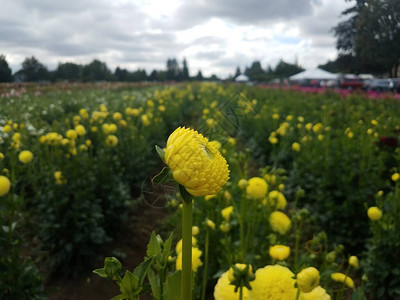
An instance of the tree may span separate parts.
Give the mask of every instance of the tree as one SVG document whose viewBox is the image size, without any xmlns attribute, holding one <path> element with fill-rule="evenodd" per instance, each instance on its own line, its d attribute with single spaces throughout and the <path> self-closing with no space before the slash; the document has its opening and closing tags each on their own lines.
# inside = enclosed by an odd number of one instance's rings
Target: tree
<svg viewBox="0 0 400 300">
<path fill-rule="evenodd" d="M 128 81 L 129 73 L 126 69 L 121 69 L 118 67 L 117 67 L 114 73 L 114 75 L 117 81 L 122 82 Z"/>
<path fill-rule="evenodd" d="M 84 66 L 83 69 L 82 75 L 83 79 L 83 81 L 106 81 L 114 79 L 111 73 L 106 64 L 96 59 L 89 64 Z"/>
<path fill-rule="evenodd" d="M 236 79 L 241 73 L 241 69 L 240 71 L 239 65 L 236 69 L 235 73 L 233 78 Z"/>
<path fill-rule="evenodd" d="M 153 70 L 150 74 L 149 76 L 149 80 L 152 81 L 157 81 L 158 79 L 158 74 L 157 70 Z"/>
<path fill-rule="evenodd" d="M 275 76 L 282 78 L 284 78 L 289 77 L 302 71 L 304 71 L 305 70 L 297 65 L 288 63 L 287 63 L 282 60 L 280 60 L 274 71 Z"/>
<path fill-rule="evenodd" d="M 337 48 L 340 53 L 354 56 L 352 68 L 358 73 L 363 72 L 381 73 L 387 70 L 391 76 L 396 76 L 399 68 L 400 60 L 400 1 L 396 0 L 354 0 L 356 5 L 344 11 L 342 14 L 351 16 L 346 20 L 341 22 L 333 29 L 337 40 Z"/>
<path fill-rule="evenodd" d="M 195 78 L 195 79 L 200 81 L 204 80 L 201 70 L 199 70 Z"/>
<path fill-rule="evenodd" d="M 54 75 L 56 81 L 57 80 L 63 80 L 71 82 L 81 81 L 82 79 L 82 66 L 74 63 L 70 63 L 69 62 L 65 63 L 59 63 Z"/>
<path fill-rule="evenodd" d="M 176 59 L 174 58 L 172 59 L 168 59 L 167 62 L 167 79 L 170 80 L 179 80 L 180 71 L 178 63 Z"/>
<path fill-rule="evenodd" d="M 13 79 L 12 75 L 12 71 L 7 62 L 5 56 L 1 54 L 0 57 L 0 82 L 11 82 Z"/>
<path fill-rule="evenodd" d="M 184 58 L 183 62 L 182 75 L 182 79 L 185 81 L 190 79 L 189 76 L 189 72 L 186 59 Z"/>
<path fill-rule="evenodd" d="M 46 67 L 41 63 L 33 56 L 30 58 L 26 58 L 22 64 L 22 69 L 18 72 L 17 72 L 23 81 L 30 82 L 34 82 L 48 80 L 49 78 L 49 73 Z"/>
</svg>

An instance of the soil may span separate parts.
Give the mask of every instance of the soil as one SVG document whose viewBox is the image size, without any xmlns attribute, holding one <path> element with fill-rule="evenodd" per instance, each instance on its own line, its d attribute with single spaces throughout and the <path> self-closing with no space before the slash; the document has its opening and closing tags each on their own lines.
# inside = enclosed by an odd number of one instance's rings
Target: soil
<svg viewBox="0 0 400 300">
<path fill-rule="evenodd" d="M 104 258 L 107 256 L 115 256 L 115 250 L 126 255 L 126 259 L 120 259 L 124 269 L 133 270 L 136 266 L 142 262 L 146 253 L 146 248 L 152 231 L 157 229 L 157 225 L 169 214 L 165 208 L 156 207 L 152 207 L 145 203 L 142 203 L 135 209 L 136 213 L 130 218 L 131 222 L 126 228 L 128 232 L 122 233 L 115 241 L 104 247 L 99 256 L 99 259 L 93 269 L 102 268 L 104 264 Z M 120 294 L 118 287 L 115 283 L 102 278 L 88 270 L 88 272 L 78 279 L 58 279 L 47 284 L 46 289 L 49 300 L 108 300 Z M 141 296 L 140 300 L 148 300 L 153 299 L 149 296 Z"/>
</svg>

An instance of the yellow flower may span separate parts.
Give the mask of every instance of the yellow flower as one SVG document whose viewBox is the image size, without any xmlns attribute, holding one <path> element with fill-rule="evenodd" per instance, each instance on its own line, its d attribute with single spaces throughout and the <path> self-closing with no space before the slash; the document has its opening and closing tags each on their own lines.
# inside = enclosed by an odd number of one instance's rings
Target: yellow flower
<svg viewBox="0 0 400 300">
<path fill-rule="evenodd" d="M 249 291 L 249 299 L 256 300 L 288 300 L 295 299 L 296 297 L 297 290 L 294 286 L 296 280 L 293 279 L 294 275 L 288 268 L 278 265 L 270 265 L 263 268 L 257 270 L 255 274 L 256 278 L 251 284 L 252 290 Z"/>
<path fill-rule="evenodd" d="M 247 194 L 251 197 L 256 199 L 260 199 L 264 198 L 266 194 L 268 189 L 268 185 L 264 179 L 259 177 L 254 177 L 248 180 L 248 184 L 246 190 Z"/>
<path fill-rule="evenodd" d="M 194 236 L 198 235 L 200 231 L 198 226 L 192 226 L 192 235 Z"/>
<path fill-rule="evenodd" d="M 145 114 L 144 113 L 141 117 L 142 122 L 144 126 L 149 126 L 150 124 L 150 122 L 148 116 Z"/>
<path fill-rule="evenodd" d="M 214 229 L 215 229 L 215 223 L 212 221 L 208 219 L 206 220 L 206 224 L 209 228 Z"/>
<path fill-rule="evenodd" d="M 61 141 L 61 145 L 66 146 L 70 144 L 70 140 L 66 138 L 63 138 Z"/>
<path fill-rule="evenodd" d="M 301 146 L 298 142 L 294 142 L 292 145 L 292 150 L 296 152 L 299 152 L 301 150 Z"/>
<path fill-rule="evenodd" d="M 233 206 L 229 206 L 225 208 L 221 211 L 221 214 L 225 220 L 225 221 L 229 222 L 231 216 L 233 212 Z"/>
<path fill-rule="evenodd" d="M 318 133 L 322 128 L 323 125 L 320 123 L 315 124 L 312 128 L 314 133 Z"/>
<path fill-rule="evenodd" d="M 119 120 L 118 123 L 121 127 L 126 127 L 127 126 L 127 122 L 124 120 Z"/>
<path fill-rule="evenodd" d="M 61 185 L 66 183 L 67 181 L 62 174 L 62 172 L 61 171 L 57 171 L 55 172 L 54 173 L 54 177 L 56 181 L 57 184 Z"/>
<path fill-rule="evenodd" d="M 354 283 L 352 279 L 348 276 L 342 273 L 332 273 L 331 276 L 332 280 L 337 281 L 335 282 L 345 283 L 348 287 L 352 288 L 354 287 Z"/>
<path fill-rule="evenodd" d="M 205 201 L 208 201 L 216 197 L 216 195 L 207 195 L 204 197 Z"/>
<path fill-rule="evenodd" d="M 287 201 L 285 197 L 281 192 L 274 190 L 269 193 L 267 200 L 269 204 L 277 209 L 283 209 L 286 207 L 287 203 Z"/>
<path fill-rule="evenodd" d="M 368 136 L 369 135 L 372 135 L 373 133 L 373 129 L 369 128 L 367 131 Z"/>
<path fill-rule="evenodd" d="M 179 183 L 184 186 L 189 193 L 195 196 L 215 195 L 227 181 L 229 178 L 229 171 L 227 162 L 213 145 L 209 143 L 208 139 L 204 137 L 195 130 L 183 127 L 179 127 L 168 137 L 165 153 L 165 161 L 172 171 L 174 179 Z"/>
<path fill-rule="evenodd" d="M 10 180 L 7 177 L 0 175 L 0 197 L 4 196 L 5 195 L 9 192 L 11 184 Z"/>
<path fill-rule="evenodd" d="M 320 286 L 319 286 L 315 288 L 310 292 L 308 293 L 301 293 L 300 296 L 300 300 L 331 300 L 331 298 L 329 294 L 327 294 L 325 289 Z"/>
<path fill-rule="evenodd" d="M 92 145 L 92 141 L 89 139 L 88 138 L 85 142 L 85 144 L 88 148 L 89 147 Z"/>
<path fill-rule="evenodd" d="M 227 138 L 229 139 L 227 140 L 230 145 L 234 146 L 236 144 L 236 140 L 234 138 L 230 137 L 231 138 Z"/>
<path fill-rule="evenodd" d="M 278 143 L 278 139 L 276 137 L 272 136 L 270 136 L 269 139 L 268 139 L 271 144 L 277 144 Z"/>
<path fill-rule="evenodd" d="M 102 129 L 105 134 L 111 134 L 116 132 L 117 131 L 117 127 L 116 124 L 111 123 L 111 124 L 106 123 L 102 125 Z"/>
<path fill-rule="evenodd" d="M 40 136 L 39 141 L 42 145 L 44 143 L 48 140 L 47 139 L 45 135 L 41 135 L 43 136 Z"/>
<path fill-rule="evenodd" d="M 377 120 L 373 119 L 372 121 L 371 119 L 371 124 L 375 126 L 378 124 Z"/>
<path fill-rule="evenodd" d="M 230 224 L 226 222 L 224 222 L 220 224 L 219 229 L 224 233 L 228 233 L 230 230 Z"/>
<path fill-rule="evenodd" d="M 380 220 L 382 216 L 382 212 L 379 208 L 374 206 L 375 207 L 370 207 L 367 212 L 368 216 L 372 221 L 376 221 Z"/>
<path fill-rule="evenodd" d="M 202 254 L 202 251 L 195 247 L 192 247 L 192 270 L 193 272 L 197 272 L 197 269 L 203 264 L 200 258 Z M 176 262 L 176 269 L 178 270 L 182 270 L 182 252 L 179 252 Z"/>
<path fill-rule="evenodd" d="M 30 163 L 33 159 L 33 154 L 32 152 L 28 150 L 25 150 L 20 152 L 18 157 L 20 162 L 24 164 L 26 164 Z"/>
<path fill-rule="evenodd" d="M 82 125 L 77 125 L 76 127 L 75 125 L 75 130 L 79 136 L 82 136 L 86 134 L 86 130 L 84 126 Z"/>
<path fill-rule="evenodd" d="M 73 129 L 69 129 L 66 133 L 66 136 L 67 138 L 72 140 L 77 139 L 78 135 L 77 131 Z"/>
<path fill-rule="evenodd" d="M 85 108 L 81 108 L 79 111 L 79 113 L 83 119 L 85 119 L 89 118 L 89 115 L 86 109 Z"/>
<path fill-rule="evenodd" d="M 166 109 L 164 105 L 160 105 L 158 108 L 160 112 L 164 112 Z"/>
<path fill-rule="evenodd" d="M 11 130 L 12 129 L 10 125 L 9 126 L 8 124 L 4 126 L 3 129 L 4 134 L 5 133 L 9 133 Z"/>
<path fill-rule="evenodd" d="M 313 267 L 309 267 L 300 271 L 297 275 L 297 285 L 301 292 L 308 293 L 310 292 L 319 285 L 320 277 L 319 271 L 315 268 Z"/>
<path fill-rule="evenodd" d="M 271 226 L 273 231 L 277 232 L 283 235 L 284 234 L 289 230 L 291 226 L 291 222 L 287 215 L 279 211 L 276 211 L 272 212 L 269 218 L 269 222 Z"/>
<path fill-rule="evenodd" d="M 359 266 L 359 261 L 357 256 L 350 256 L 349 261 L 349 265 L 353 266 L 354 268 L 358 268 Z"/>
<path fill-rule="evenodd" d="M 20 142 L 21 136 L 22 135 L 18 132 L 14 133 L 12 136 L 12 140 L 15 142 Z"/>
<path fill-rule="evenodd" d="M 118 121 L 122 119 L 122 114 L 119 112 L 115 112 L 113 115 L 113 119 L 116 121 Z"/>
<path fill-rule="evenodd" d="M 4 154 L 0 152 L 0 160 L 3 160 L 4 158 Z"/>
<path fill-rule="evenodd" d="M 246 179 L 240 179 L 238 183 L 238 185 L 240 189 L 245 190 L 247 188 L 248 182 Z"/>
<path fill-rule="evenodd" d="M 275 113 L 272 115 L 272 118 L 276 120 L 277 119 L 279 119 L 279 114 Z"/>
<path fill-rule="evenodd" d="M 309 131 L 311 130 L 313 126 L 312 123 L 307 123 L 305 126 L 306 130 Z"/>
<path fill-rule="evenodd" d="M 354 135 L 353 132 L 349 131 L 347 134 L 347 137 L 351 139 L 355 136 Z"/>
<path fill-rule="evenodd" d="M 214 146 L 216 149 L 220 150 L 221 148 L 221 143 L 219 141 L 215 140 L 214 141 L 210 141 L 209 144 Z"/>
<path fill-rule="evenodd" d="M 398 173 L 394 173 L 391 177 L 392 181 L 396 182 L 397 181 L 400 179 L 400 174 Z"/>
<path fill-rule="evenodd" d="M 291 252 L 290 247 L 282 245 L 274 245 L 269 248 L 269 254 L 271 257 L 272 258 L 278 260 L 284 260 L 289 257 L 290 253 Z"/>
<path fill-rule="evenodd" d="M 216 283 L 214 290 L 214 300 L 238 300 L 239 298 L 239 289 L 235 294 L 235 286 L 230 284 L 231 282 L 228 277 L 229 277 L 229 269 L 227 272 L 223 273 Z M 246 287 L 243 287 L 243 300 L 245 300 L 249 299 L 248 296 L 248 291 Z"/>
<path fill-rule="evenodd" d="M 111 147 L 115 147 L 118 143 L 118 138 L 114 135 L 108 135 L 106 138 L 106 144 Z"/>
<path fill-rule="evenodd" d="M 304 117 L 300 116 L 297 118 L 298 122 L 304 122 Z"/>
</svg>

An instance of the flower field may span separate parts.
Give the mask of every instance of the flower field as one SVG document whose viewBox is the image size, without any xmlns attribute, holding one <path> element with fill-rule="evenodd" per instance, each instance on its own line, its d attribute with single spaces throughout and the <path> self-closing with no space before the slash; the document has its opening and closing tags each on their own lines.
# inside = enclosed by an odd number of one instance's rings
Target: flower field
<svg viewBox="0 0 400 300">
<path fill-rule="evenodd" d="M 369 99 L 356 94 L 345 97 L 331 92 L 312 94 L 260 87 L 203 83 L 165 86 L 55 86 L 51 88 L 15 90 L 0 86 L 0 256 L 0 299 L 41 299 L 53 296 L 44 287 L 45 282 L 60 278 L 78 278 L 94 269 L 95 274 L 115 282 L 121 293 L 113 299 L 214 299 L 219 300 L 242 299 L 400 299 L 400 197 L 399 193 L 400 171 L 400 107 L 397 99 Z M 106 257 L 103 268 L 98 262 L 99 256 L 104 258 L 104 248 L 122 235 L 126 239 L 135 239 L 135 231 L 126 229 L 140 203 L 149 203 L 148 191 L 164 190 L 151 196 L 161 198 L 161 206 L 155 202 L 140 209 L 165 211 L 168 216 L 150 237 L 143 263 L 134 270 L 126 270 L 127 256 Z"/>
</svg>

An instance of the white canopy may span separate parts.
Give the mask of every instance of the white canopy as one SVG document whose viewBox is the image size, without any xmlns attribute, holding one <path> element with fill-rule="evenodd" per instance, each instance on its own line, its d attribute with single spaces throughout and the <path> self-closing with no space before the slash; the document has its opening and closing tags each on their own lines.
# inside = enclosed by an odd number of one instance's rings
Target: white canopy
<svg viewBox="0 0 400 300">
<path fill-rule="evenodd" d="M 290 80 L 303 80 L 307 79 L 324 80 L 331 80 L 338 79 L 338 75 L 333 73 L 328 72 L 324 70 L 317 68 L 313 69 L 309 69 L 289 77 Z"/>
<path fill-rule="evenodd" d="M 249 81 L 249 77 L 244 74 L 241 74 L 237 77 L 236 77 L 235 81 L 241 82 L 245 82 Z"/>
</svg>

